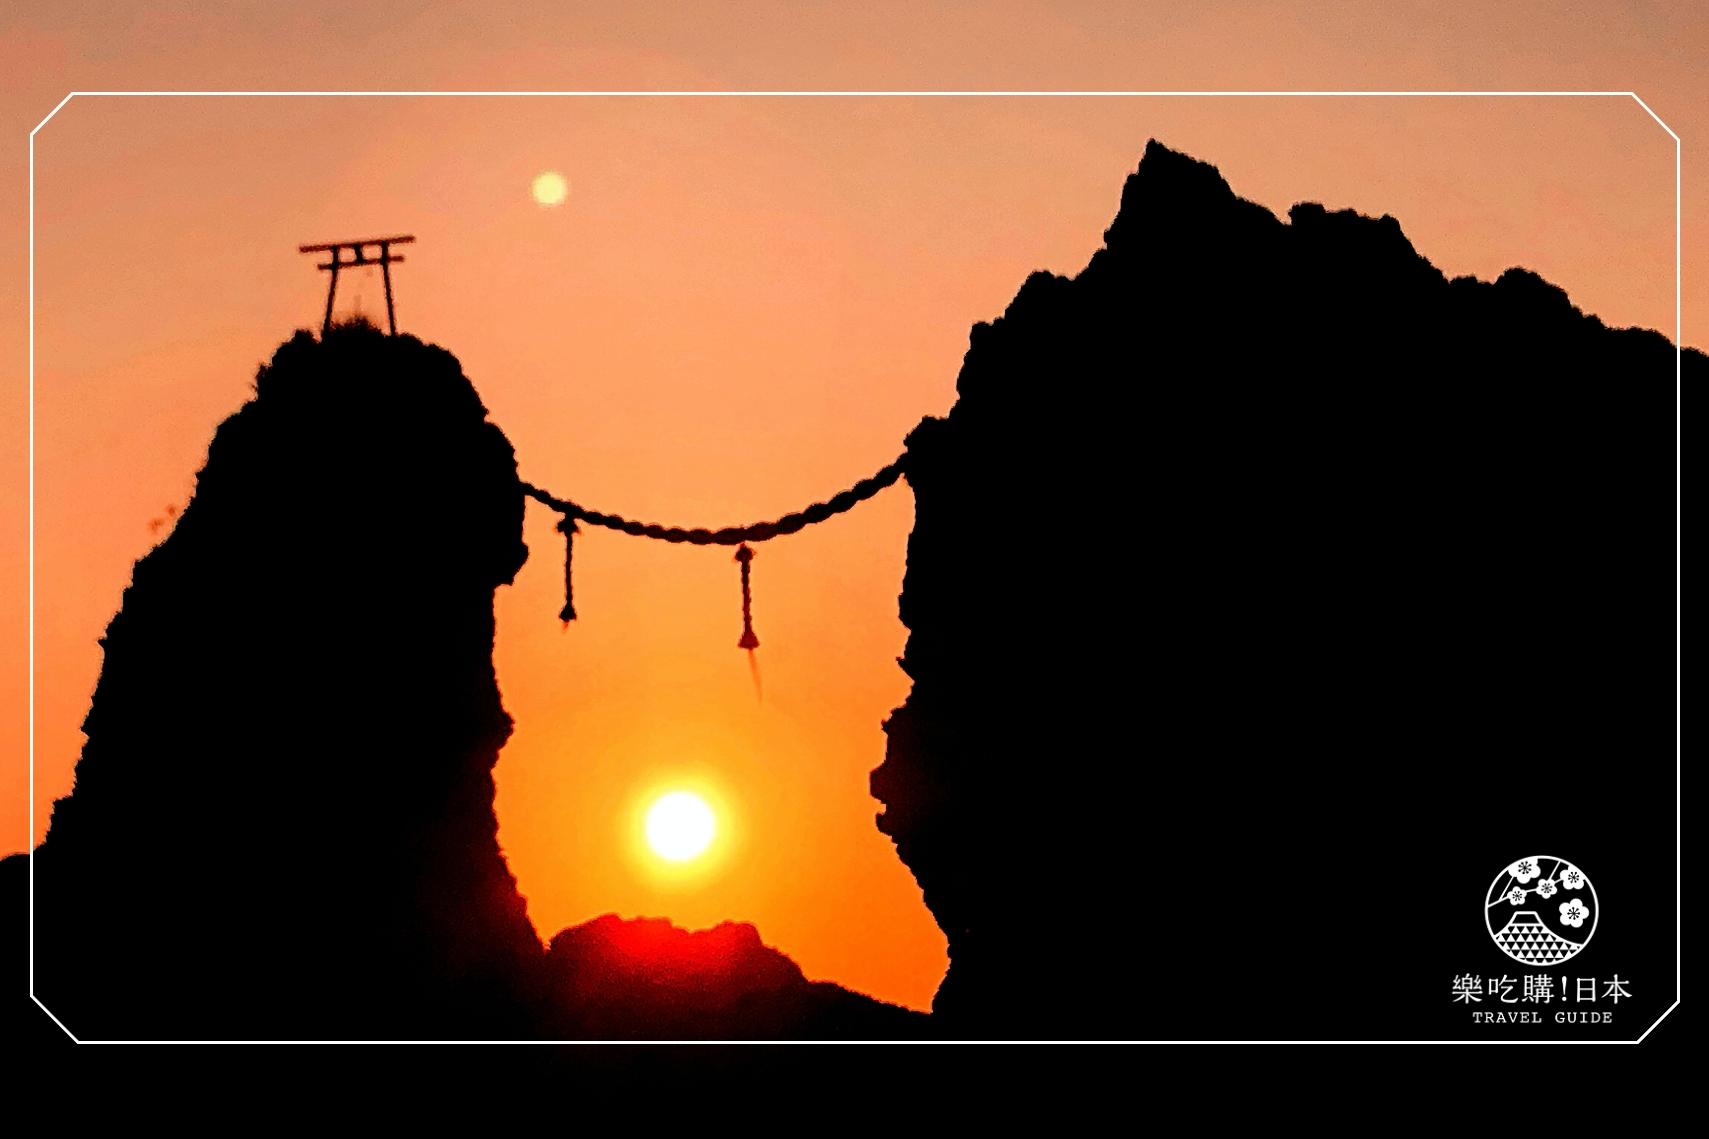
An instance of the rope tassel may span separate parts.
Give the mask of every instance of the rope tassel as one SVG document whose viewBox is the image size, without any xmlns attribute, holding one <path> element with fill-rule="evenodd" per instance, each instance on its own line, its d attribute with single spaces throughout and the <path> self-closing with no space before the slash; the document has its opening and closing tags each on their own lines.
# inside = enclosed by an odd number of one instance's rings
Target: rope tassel
<svg viewBox="0 0 1709 1139">
<path fill-rule="evenodd" d="M 757 648 L 759 644 L 752 625 L 751 604 L 751 565 L 754 555 L 749 546 L 744 543 L 736 551 L 735 560 L 740 566 L 743 631 L 737 647 L 751 651 Z"/>
<path fill-rule="evenodd" d="M 564 576 L 564 604 L 558 616 L 567 628 L 568 623 L 576 619 L 573 597 L 572 564 L 574 535 L 580 531 L 573 516 L 565 514 L 556 528 L 564 535 L 565 543 Z"/>
</svg>

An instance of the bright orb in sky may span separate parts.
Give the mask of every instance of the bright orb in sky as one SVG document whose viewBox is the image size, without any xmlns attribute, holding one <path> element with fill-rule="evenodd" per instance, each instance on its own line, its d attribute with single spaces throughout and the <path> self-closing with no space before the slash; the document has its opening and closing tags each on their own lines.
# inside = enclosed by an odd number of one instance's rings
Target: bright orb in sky
<svg viewBox="0 0 1709 1139">
<path fill-rule="evenodd" d="M 699 795 L 686 791 L 675 791 L 662 796 L 651 805 L 646 814 L 645 831 L 649 846 L 660 857 L 673 862 L 685 862 L 700 856 L 712 842 L 716 828 L 713 810 Z"/>
<path fill-rule="evenodd" d="M 535 177 L 531 185 L 531 193 L 535 202 L 544 207 L 554 207 L 561 204 L 567 197 L 569 187 L 566 178 L 556 171 L 545 171 Z"/>
</svg>

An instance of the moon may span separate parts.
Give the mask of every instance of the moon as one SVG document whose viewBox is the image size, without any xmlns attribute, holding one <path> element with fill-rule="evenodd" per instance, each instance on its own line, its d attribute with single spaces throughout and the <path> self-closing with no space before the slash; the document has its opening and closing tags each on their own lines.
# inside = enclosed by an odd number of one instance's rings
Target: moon
<svg viewBox="0 0 1709 1139">
<path fill-rule="evenodd" d="M 557 207 L 566 200 L 569 190 L 568 181 L 560 172 L 547 170 L 537 175 L 533 180 L 531 186 L 531 196 L 536 203 L 545 208 Z"/>
<path fill-rule="evenodd" d="M 702 797 L 690 791 L 675 791 L 662 796 L 651 805 L 646 813 L 645 830 L 648 846 L 660 857 L 671 862 L 686 862 L 697 858 L 707 850 L 716 832 L 716 821 L 712 809 Z"/>
</svg>

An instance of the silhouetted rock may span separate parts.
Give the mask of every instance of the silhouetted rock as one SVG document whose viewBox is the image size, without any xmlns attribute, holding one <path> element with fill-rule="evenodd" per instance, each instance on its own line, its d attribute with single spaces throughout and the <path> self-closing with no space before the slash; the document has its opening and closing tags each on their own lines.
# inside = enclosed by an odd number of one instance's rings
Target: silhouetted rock
<svg viewBox="0 0 1709 1139">
<path fill-rule="evenodd" d="M 527 1023 L 517 985 L 544 953 L 497 845 L 491 770 L 512 724 L 501 705 L 491 661 L 494 587 L 510 581 L 525 557 L 513 452 L 450 354 L 409 336 L 390 338 L 363 324 L 333 328 L 325 344 L 299 332 L 257 373 L 256 397 L 218 428 L 189 506 L 167 538 L 139 562 L 109 629 L 73 793 L 58 802 L 36 860 L 36 992 L 80 1037 L 249 1037 L 519 1033 Z"/>
<path fill-rule="evenodd" d="M 551 941 L 548 958 L 554 1007 L 564 1016 L 554 1036 L 587 1039 L 682 1039 L 737 1038 L 896 1039 L 924 1036 L 927 1016 L 854 994 L 826 982 L 809 982 L 791 958 L 761 943 L 757 930 L 750 924 L 727 922 L 705 931 L 686 932 L 661 919 L 625 920 L 607 915 L 559 933 Z"/>
<path fill-rule="evenodd" d="M 105 656 L 72 793 L 55 804 L 49 834 L 36 853 L 35 991 L 74 1034 L 87 1038 L 290 1038 L 783 1037 L 916 1034 L 925 1017 L 808 980 L 746 925 L 689 935 L 661 923 L 594 923 L 556 937 L 550 965 L 496 841 L 492 769 L 511 727 L 492 672 L 493 594 L 525 561 L 514 454 L 449 352 L 360 323 L 291 338 L 257 374 L 256 397 L 218 428 L 191 502 L 168 537 L 140 561 L 103 641 Z M 0 861 L 0 896 L 21 923 L 27 859 Z M 59 1034 L 30 1007 L 8 1036 Z"/>
<path fill-rule="evenodd" d="M 1127 185 L 1104 247 L 1075 279 L 1034 273 L 998 321 L 974 326 L 953 410 L 910 436 L 907 472 L 917 503 L 901 605 L 913 691 L 887 723 L 888 756 L 871 778 L 880 818 L 948 937 L 952 965 L 934 1003 L 941 1034 L 1249 1037 L 1462 1035 L 1471 1024 L 1448 996 L 1454 974 L 1514 965 L 1491 947 L 1477 901 L 1506 862 L 1543 849 L 1574 858 L 1621 907 L 1581 960 L 1643 981 L 1614 1035 L 1649 1022 L 1671 998 L 1674 351 L 1659 333 L 1609 329 L 1532 273 L 1515 268 L 1492 284 L 1444 277 L 1412 248 L 1395 221 L 1299 204 L 1285 222 L 1233 193 L 1214 168 L 1151 143 Z M 1687 381 L 1704 379 L 1704 357 L 1689 352 Z"/>
</svg>

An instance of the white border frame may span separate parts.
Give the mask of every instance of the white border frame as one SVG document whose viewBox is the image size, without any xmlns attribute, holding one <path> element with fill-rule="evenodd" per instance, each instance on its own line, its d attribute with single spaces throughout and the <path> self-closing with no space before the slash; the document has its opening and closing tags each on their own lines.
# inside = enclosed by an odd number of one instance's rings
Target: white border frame
<svg viewBox="0 0 1709 1139">
<path fill-rule="evenodd" d="M 1447 91 L 1342 90 L 1282 91 L 1085 90 L 983 91 L 961 90 L 806 91 L 606 90 L 333 91 L 319 90 L 285 91 L 200 90 L 192 91 L 94 90 L 69 92 L 29 133 L 28 248 L 28 444 L 29 608 L 28 649 L 29 845 L 29 994 L 32 1001 L 75 1043 L 738 1043 L 728 1041 L 82 1041 L 34 993 L 34 955 L 35 753 L 35 144 L 37 134 L 75 97 L 229 98 L 234 97 L 318 97 L 535 98 L 539 97 L 780 98 L 845 97 L 986 98 L 1207 98 L 1405 98 L 1631 98 L 1673 140 L 1675 152 L 1675 731 L 1675 845 L 1676 849 L 1675 932 L 1675 1000 L 1633 1041 L 1484 1039 L 1431 1041 L 1370 1040 L 1142 1041 L 1173 1044 L 1247 1043 L 1271 1044 L 1422 1043 L 1461 1044 L 1640 1044 L 1679 1006 L 1682 996 L 1682 952 L 1680 578 L 1680 497 L 1681 385 L 1683 350 L 1681 319 L 1681 139 L 1634 91 Z"/>
</svg>

